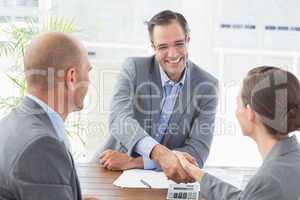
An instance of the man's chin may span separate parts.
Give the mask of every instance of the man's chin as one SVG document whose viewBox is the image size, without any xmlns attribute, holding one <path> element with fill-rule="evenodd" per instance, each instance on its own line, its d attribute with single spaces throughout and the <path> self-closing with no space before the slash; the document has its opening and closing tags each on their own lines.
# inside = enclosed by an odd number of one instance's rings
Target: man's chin
<svg viewBox="0 0 300 200">
<path fill-rule="evenodd" d="M 167 70 L 168 74 L 172 74 L 176 75 L 177 74 L 181 74 L 183 71 L 184 66 L 183 68 L 182 65 L 178 65 L 176 66 L 168 66 Z"/>
<path fill-rule="evenodd" d="M 182 60 L 181 62 L 175 64 L 174 62 L 174 64 L 170 63 L 167 63 L 166 65 L 169 70 L 176 71 L 180 71 L 184 68 L 185 64 Z"/>
</svg>

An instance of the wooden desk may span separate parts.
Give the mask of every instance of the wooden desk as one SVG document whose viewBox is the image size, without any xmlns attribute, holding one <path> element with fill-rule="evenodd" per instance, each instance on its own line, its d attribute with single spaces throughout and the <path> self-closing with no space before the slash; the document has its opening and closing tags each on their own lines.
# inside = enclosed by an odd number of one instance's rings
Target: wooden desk
<svg viewBox="0 0 300 200">
<path fill-rule="evenodd" d="M 118 187 L 113 185 L 113 183 L 122 172 L 114 172 L 102 169 L 99 165 L 95 164 L 77 164 L 76 167 L 81 186 L 82 192 L 83 197 L 96 197 L 102 200 L 152 200 L 150 199 L 157 200 L 165 200 L 167 192 L 167 190 L 153 189 L 122 189 Z"/>
<path fill-rule="evenodd" d="M 123 189 L 113 185 L 113 183 L 122 172 L 120 170 L 119 172 L 109 171 L 102 168 L 97 164 L 77 164 L 76 166 L 79 179 L 81 185 L 82 193 L 84 197 L 95 197 L 101 200 L 161 200 L 165 200 L 167 192 L 167 190 L 157 189 Z M 244 175 L 244 186 L 255 172 L 257 170 L 254 168 L 243 168 L 217 167 L 223 169 L 229 174 L 237 175 L 240 174 Z"/>
</svg>

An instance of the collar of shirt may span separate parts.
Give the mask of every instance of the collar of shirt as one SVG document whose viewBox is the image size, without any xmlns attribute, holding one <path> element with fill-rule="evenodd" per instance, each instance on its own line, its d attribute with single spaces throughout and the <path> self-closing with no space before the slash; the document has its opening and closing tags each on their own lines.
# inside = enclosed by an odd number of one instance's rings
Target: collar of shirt
<svg viewBox="0 0 300 200">
<path fill-rule="evenodd" d="M 64 122 L 61 116 L 50 107 L 41 100 L 35 96 L 31 95 L 32 94 L 27 94 L 27 98 L 28 97 L 34 101 L 39 105 L 42 107 L 42 108 L 47 114 L 55 130 L 57 135 L 58 135 L 60 141 L 64 142 L 67 147 L 68 147 L 66 139 Z"/>
<path fill-rule="evenodd" d="M 183 86 L 185 81 L 187 70 L 187 65 L 185 68 L 183 76 L 182 76 L 180 81 L 176 83 L 170 79 L 161 66 L 160 64 L 159 66 L 161 78 L 162 88 L 164 88 L 165 84 L 169 83 L 176 86 L 176 85 L 180 85 Z"/>
<path fill-rule="evenodd" d="M 295 135 L 286 138 L 281 140 L 275 145 L 274 145 L 272 149 L 268 154 L 264 160 L 263 163 L 267 163 L 269 161 L 279 157 L 295 151 L 299 152 L 300 150 L 299 144 L 297 139 Z"/>
</svg>

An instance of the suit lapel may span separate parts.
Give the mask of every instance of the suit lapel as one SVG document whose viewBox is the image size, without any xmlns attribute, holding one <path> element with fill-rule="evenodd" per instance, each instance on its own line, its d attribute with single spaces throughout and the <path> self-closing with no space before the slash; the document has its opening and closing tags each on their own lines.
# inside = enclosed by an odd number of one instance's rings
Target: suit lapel
<svg viewBox="0 0 300 200">
<path fill-rule="evenodd" d="M 155 135 L 156 128 L 158 123 L 161 110 L 161 103 L 163 95 L 163 92 L 160 73 L 159 70 L 159 66 L 155 59 L 155 57 L 153 57 L 152 65 L 150 69 L 150 76 L 151 84 L 149 84 L 149 89 L 151 97 L 151 118 L 150 118 L 152 121 L 152 136 Z"/>
<path fill-rule="evenodd" d="M 79 200 L 83 199 L 80 197 L 82 196 L 81 191 L 80 184 L 76 170 L 75 165 L 72 154 L 67 150 L 69 155 L 69 157 L 71 161 L 73 168 L 74 173 L 75 177 L 76 185 L 77 192 L 76 190 L 77 199 Z"/>
</svg>

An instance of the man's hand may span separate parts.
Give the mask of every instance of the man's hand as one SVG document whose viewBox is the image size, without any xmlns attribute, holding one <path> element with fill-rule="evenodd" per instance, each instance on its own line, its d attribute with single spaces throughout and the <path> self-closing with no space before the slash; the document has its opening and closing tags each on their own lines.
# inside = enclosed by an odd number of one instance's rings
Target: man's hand
<svg viewBox="0 0 300 200">
<path fill-rule="evenodd" d="M 197 162 L 194 157 L 189 154 L 185 152 L 173 151 L 176 155 L 178 158 L 177 154 L 180 154 L 185 157 L 185 158 L 189 163 L 190 164 L 194 165 L 198 167 L 199 166 Z"/>
<path fill-rule="evenodd" d="M 159 144 L 153 148 L 153 149 L 151 153 L 150 158 L 154 160 L 159 163 L 159 164 L 166 175 L 168 179 L 170 179 L 176 182 L 176 183 L 180 183 L 185 182 L 183 183 L 192 182 L 196 181 L 183 169 L 179 160 L 176 156 L 175 153 L 170 150 L 164 146 Z M 190 158 L 188 158 L 192 163 L 196 162 L 193 157 L 188 154 L 185 154 Z"/>
<path fill-rule="evenodd" d="M 105 150 L 100 156 L 100 162 L 103 167 L 109 170 L 125 170 L 135 168 L 143 168 L 143 159 L 142 157 L 132 158 L 134 157 L 129 157 L 126 153 L 122 153 L 117 151 L 111 150 Z"/>
<path fill-rule="evenodd" d="M 185 154 L 186 153 L 175 151 L 174 150 L 175 155 L 176 155 L 185 171 L 196 181 L 200 182 L 202 179 L 204 175 L 204 172 L 197 166 L 191 163 L 190 158 L 187 158 Z"/>
</svg>

